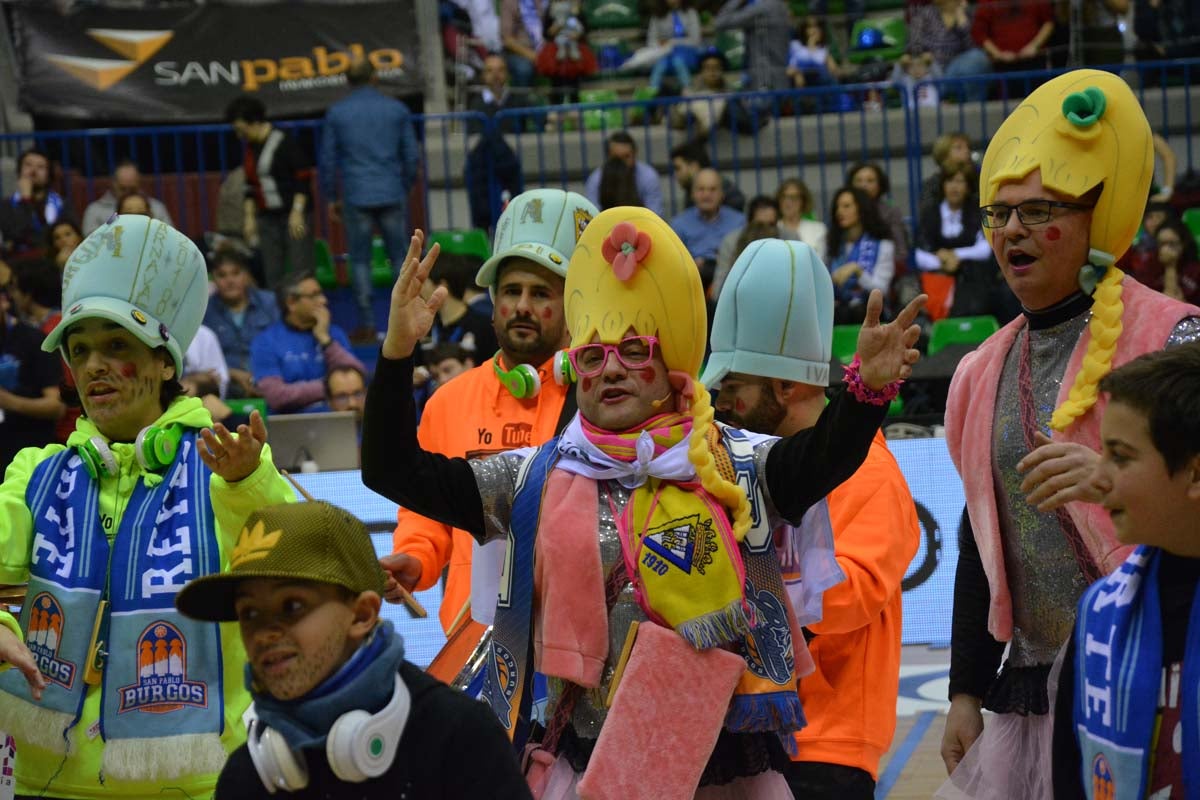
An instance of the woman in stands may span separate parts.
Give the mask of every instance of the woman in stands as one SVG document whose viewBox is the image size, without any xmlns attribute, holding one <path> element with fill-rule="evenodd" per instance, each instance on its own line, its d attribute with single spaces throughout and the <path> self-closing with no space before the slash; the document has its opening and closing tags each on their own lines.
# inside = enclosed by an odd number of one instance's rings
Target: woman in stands
<svg viewBox="0 0 1200 800">
<path fill-rule="evenodd" d="M 876 203 L 859 188 L 843 187 L 836 193 L 832 206 L 826 261 L 835 286 L 835 324 L 851 324 L 864 320 L 867 298 L 871 290 L 878 289 L 888 298 L 895 270 L 895 247 L 886 225 L 880 218 Z"/>
<path fill-rule="evenodd" d="M 1200 260 L 1197 253 L 1197 242 L 1186 226 L 1177 219 L 1168 219 L 1159 226 L 1156 233 L 1157 251 L 1153 257 L 1134 264 L 1134 275 L 1140 283 L 1178 300 L 1193 304 L 1200 304 Z"/>
<path fill-rule="evenodd" d="M 78 224 L 67 218 L 61 218 L 47 229 L 46 239 L 47 257 L 61 270 L 74 249 L 82 242 L 83 236 Z"/>
<path fill-rule="evenodd" d="M 900 209 L 888 201 L 887 197 L 890 193 L 890 180 L 881 166 L 874 162 L 859 162 L 852 166 L 847 173 L 845 184 L 862 190 L 877 206 L 879 216 L 889 231 L 889 236 L 895 245 L 898 264 L 906 261 L 909 253 L 909 232 Z"/>
<path fill-rule="evenodd" d="M 812 193 L 801 178 L 787 178 L 777 188 L 776 199 L 780 213 L 779 228 L 782 234 L 781 238 L 796 238 L 812 247 L 815 252 L 822 255 L 826 252 L 828 230 L 826 224 L 813 218 L 814 206 Z"/>
</svg>

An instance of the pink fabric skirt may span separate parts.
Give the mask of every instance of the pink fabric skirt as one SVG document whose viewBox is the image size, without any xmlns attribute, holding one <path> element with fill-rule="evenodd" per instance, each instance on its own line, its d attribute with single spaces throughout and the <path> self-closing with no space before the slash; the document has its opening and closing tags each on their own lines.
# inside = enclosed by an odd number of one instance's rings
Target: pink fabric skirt
<svg viewBox="0 0 1200 800">
<path fill-rule="evenodd" d="M 738 779 L 726 785 L 702 787 L 695 794 L 696 800 L 794 800 L 784 777 L 780 773 L 769 771 L 756 776 Z M 559 757 L 551 767 L 545 790 L 537 800 L 587 800 L 578 794 L 576 788 L 582 775 L 574 772 L 566 760 Z M 653 786 L 648 781 L 645 796 L 647 800 L 654 796 Z"/>
<path fill-rule="evenodd" d="M 999 714 L 986 717 L 984 730 L 952 774 L 933 796 L 940 800 L 1052 800 L 1051 750 L 1053 714 L 1039 715 Z"/>
</svg>

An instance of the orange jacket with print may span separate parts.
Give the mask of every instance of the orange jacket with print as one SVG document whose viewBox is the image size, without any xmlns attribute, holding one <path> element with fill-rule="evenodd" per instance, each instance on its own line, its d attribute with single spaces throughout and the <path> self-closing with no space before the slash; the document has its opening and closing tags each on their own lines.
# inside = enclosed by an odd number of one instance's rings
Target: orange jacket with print
<svg viewBox="0 0 1200 800">
<path fill-rule="evenodd" d="M 494 371 L 491 358 L 485 363 L 461 374 L 437 389 L 427 402 L 418 431 L 418 438 L 422 448 L 449 456 L 473 458 L 522 447 L 540 445 L 553 437 L 568 389 L 555 383 L 548 361 L 538 369 L 542 387 L 534 399 L 518 400 L 501 384 Z M 448 629 L 470 597 L 472 538 L 468 533 L 400 508 L 393 538 L 393 552 L 402 552 L 419 559 L 423 569 L 416 590 L 431 588 L 449 565 L 439 617 L 444 630 Z"/>
<path fill-rule="evenodd" d="M 808 644 L 817 670 L 801 680 L 799 691 L 808 725 L 795 735 L 799 753 L 792 758 L 799 761 L 832 763 L 864 769 L 877 779 L 879 761 L 890 745 L 895 729 L 901 647 L 902 579 L 919 546 L 920 528 L 911 492 L 881 433 L 877 434 L 863 465 L 827 498 L 837 560 L 847 579 L 823 594 L 823 619 L 808 629 L 817 636 Z"/>
</svg>

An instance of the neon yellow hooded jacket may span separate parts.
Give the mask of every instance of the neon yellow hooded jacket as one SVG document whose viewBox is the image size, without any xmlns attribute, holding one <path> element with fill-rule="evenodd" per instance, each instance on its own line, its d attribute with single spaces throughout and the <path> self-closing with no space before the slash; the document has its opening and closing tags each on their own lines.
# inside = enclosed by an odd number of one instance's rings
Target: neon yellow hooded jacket
<svg viewBox="0 0 1200 800">
<path fill-rule="evenodd" d="M 77 749 L 66 757 L 17 742 L 16 774 L 18 794 L 79 798 L 141 798 L 159 800 L 165 796 L 204 798 L 212 796 L 217 774 L 189 775 L 169 782 L 174 792 L 157 783 L 119 781 L 99 774 L 104 746 L 96 725 L 100 715 L 101 686 L 89 687 L 76 732 Z M 20 584 L 28 581 L 31 550 L 32 517 L 25 501 L 27 484 L 38 464 L 66 448 L 61 444 L 21 450 L 9 466 L 0 487 L 0 584 Z M 269 447 L 264 447 L 257 470 L 234 485 L 214 474 L 209 481 L 223 571 L 228 568 L 228 558 L 245 519 L 252 510 L 267 505 L 295 500 L 294 490 L 273 466 Z M 245 740 L 245 728 L 241 718 L 251 700 L 243 679 L 245 655 L 237 624 L 221 624 L 225 721 L 221 742 L 229 753 Z M 103 520 L 110 519 L 112 523 L 103 527 L 111 542 L 132 493 L 143 472 L 135 458 L 132 444 L 112 443 L 111 448 L 120 468 L 119 475 L 100 480 L 99 509 Z M 212 417 L 197 398 L 178 398 L 155 423 L 158 427 L 176 423 L 195 430 L 212 426 Z M 81 417 L 67 444 L 79 444 L 100 433 L 91 421 Z M 14 616 L 0 609 L 0 623 L 24 638 Z"/>
</svg>

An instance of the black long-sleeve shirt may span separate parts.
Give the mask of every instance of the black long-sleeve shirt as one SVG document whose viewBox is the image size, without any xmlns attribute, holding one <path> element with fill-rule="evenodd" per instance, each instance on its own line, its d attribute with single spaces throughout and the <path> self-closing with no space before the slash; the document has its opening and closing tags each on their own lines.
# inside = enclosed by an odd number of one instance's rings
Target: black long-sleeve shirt
<svg viewBox="0 0 1200 800">
<path fill-rule="evenodd" d="M 990 589 L 967 512 L 964 509 L 958 533 L 959 552 L 954 587 L 954 606 L 952 618 L 951 660 L 949 676 L 949 695 L 951 699 L 958 693 L 983 699 L 997 676 L 1005 646 L 993 638 L 987 628 L 990 600 Z"/>
<path fill-rule="evenodd" d="M 468 532 L 480 540 L 485 534 L 483 506 L 469 462 L 422 450 L 418 441 L 412 387 L 412 358 L 392 360 L 381 356 L 367 395 L 362 446 L 362 478 L 367 487 L 406 508 Z M 815 426 L 779 440 L 768 453 L 766 483 L 773 504 L 783 518 L 797 525 L 807 509 L 852 475 L 863 461 L 887 408 L 859 402 L 837 391 Z"/>
</svg>

